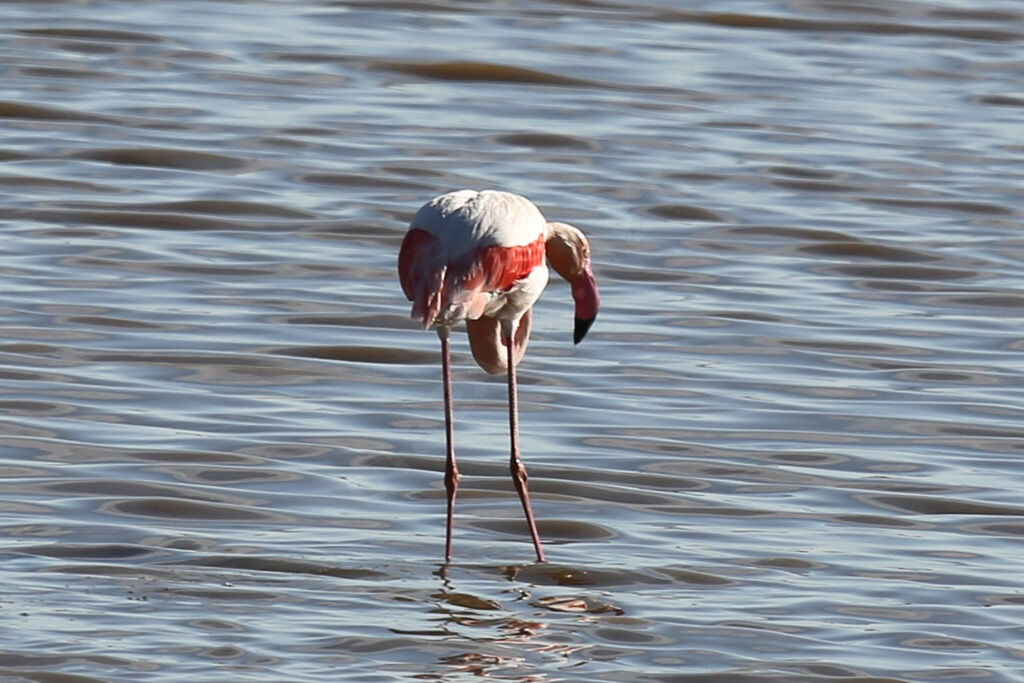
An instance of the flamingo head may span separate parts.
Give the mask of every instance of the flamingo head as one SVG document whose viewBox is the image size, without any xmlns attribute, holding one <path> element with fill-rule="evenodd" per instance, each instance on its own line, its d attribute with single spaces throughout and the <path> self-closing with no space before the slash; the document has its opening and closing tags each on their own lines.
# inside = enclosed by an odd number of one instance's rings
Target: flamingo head
<svg viewBox="0 0 1024 683">
<path fill-rule="evenodd" d="M 596 318 L 600 303 L 600 298 L 597 283 L 592 271 L 590 245 L 583 233 L 578 228 L 564 223 L 554 222 L 548 224 L 549 234 L 546 244 L 546 253 L 549 264 L 558 274 L 570 284 L 575 305 L 574 343 L 578 344 L 585 336 Z"/>
</svg>

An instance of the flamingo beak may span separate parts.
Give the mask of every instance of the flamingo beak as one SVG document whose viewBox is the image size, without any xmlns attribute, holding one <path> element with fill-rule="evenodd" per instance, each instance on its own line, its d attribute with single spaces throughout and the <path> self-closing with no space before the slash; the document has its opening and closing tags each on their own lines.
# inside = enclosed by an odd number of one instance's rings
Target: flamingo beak
<svg viewBox="0 0 1024 683">
<path fill-rule="evenodd" d="M 574 344 L 580 343 L 586 335 L 595 320 L 600 304 L 600 298 L 597 284 L 588 258 L 584 264 L 580 276 L 576 282 L 572 284 L 572 295 L 575 301 Z"/>
</svg>

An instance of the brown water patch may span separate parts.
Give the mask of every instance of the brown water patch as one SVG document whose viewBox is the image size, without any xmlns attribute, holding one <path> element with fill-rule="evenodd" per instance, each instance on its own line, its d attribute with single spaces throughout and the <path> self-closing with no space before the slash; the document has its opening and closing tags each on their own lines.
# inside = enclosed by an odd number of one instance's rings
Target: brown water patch
<svg viewBox="0 0 1024 683">
<path fill-rule="evenodd" d="M 978 103 L 997 106 L 1024 107 L 1024 98 L 1004 95 L 989 95 L 985 96 L 980 96 L 975 99 Z"/>
<path fill-rule="evenodd" d="M 868 503 L 892 509 L 920 514 L 937 515 L 972 515 L 1024 517 L 1024 509 L 1005 505 L 997 505 L 945 498 L 914 496 L 897 496 L 873 494 L 867 494 L 857 497 Z"/>
<path fill-rule="evenodd" d="M 33 29 L 18 29 L 17 33 L 26 35 L 73 38 L 106 42 L 153 43 L 167 42 L 165 38 L 152 34 L 134 31 L 107 29 L 63 28 L 35 28 Z"/>
<path fill-rule="evenodd" d="M 148 228 L 174 231 L 203 230 L 239 230 L 247 227 L 244 223 L 209 217 L 177 213 L 76 209 L 27 208 L 15 210 L 11 213 L 22 219 L 47 223 L 66 223 L 87 224 L 108 227 Z M 113 269 L 130 269 L 132 265 L 130 261 L 109 259 L 108 262 Z M 82 257 L 68 257 L 68 263 L 74 263 Z"/>
<path fill-rule="evenodd" d="M 253 484 L 292 482 L 307 479 L 304 475 L 294 472 L 270 469 L 259 469 L 235 467 L 213 467 L 176 465 L 172 467 L 156 467 L 155 471 L 168 474 L 180 481 L 194 484 L 220 486 L 235 486 L 241 484 Z"/>
<path fill-rule="evenodd" d="M 1006 381 L 990 373 L 954 371 L 946 369 L 930 369 L 924 370 L 916 369 L 897 372 L 894 376 L 898 379 L 911 382 L 920 383 L 961 384 L 980 386 L 992 386 L 1006 383 Z"/>
<path fill-rule="evenodd" d="M 255 160 L 196 150 L 151 147 L 147 148 L 138 147 L 134 148 L 118 148 L 96 149 L 72 153 L 70 157 L 119 165 L 211 172 L 241 173 L 255 170 L 262 163 Z"/>
<path fill-rule="evenodd" d="M 298 315 L 276 316 L 267 322 L 275 324 L 331 326 L 350 328 L 393 329 L 407 329 L 410 324 L 407 315 L 387 314 L 318 315 Z M 306 349 L 319 347 L 285 347 L 276 349 L 269 349 L 268 353 L 280 353 L 284 355 L 291 355 L 289 351 L 301 352 Z M 324 347 L 329 349 L 334 347 Z"/>
<path fill-rule="evenodd" d="M 857 184 L 829 181 L 797 180 L 773 180 L 772 185 L 783 189 L 792 190 L 796 192 L 818 192 L 822 193 L 833 192 L 851 193 L 861 189 Z"/>
<path fill-rule="evenodd" d="M 765 170 L 774 174 L 789 177 L 803 179 L 824 180 L 836 178 L 837 174 L 833 172 L 816 168 L 810 168 L 790 166 L 769 166 Z"/>
<path fill-rule="evenodd" d="M 115 118 L 54 107 L 11 101 L 0 101 L 0 118 L 54 121 L 72 121 L 97 123 L 104 122 L 114 122 Z"/>
<path fill-rule="evenodd" d="M 158 484 L 149 482 L 95 479 L 82 478 L 68 481 L 44 482 L 33 486 L 41 492 L 51 494 L 75 495 L 93 497 L 121 497 L 130 496 L 134 498 L 153 497 L 180 500 L 215 501 L 219 504 L 236 505 L 248 502 L 239 497 L 209 490 L 193 489 L 167 484 Z"/>
<path fill-rule="evenodd" d="M 702 221 L 721 222 L 726 219 L 717 213 L 709 210 L 694 206 L 678 204 L 660 204 L 643 208 L 646 213 L 653 216 L 672 220 L 693 221 Z"/>
<path fill-rule="evenodd" d="M 37 176 L 21 175 L 5 175 L 0 177 L 0 186 L 15 188 L 25 188 L 46 189 L 67 192 L 112 193 L 122 193 L 126 190 L 111 185 Z"/>
<path fill-rule="evenodd" d="M 298 219 L 318 218 L 317 214 L 285 206 L 248 201 L 221 199 L 191 200 L 128 205 L 120 204 L 112 204 L 105 208 L 122 210 L 129 209 L 151 212 L 181 212 L 191 214 L 207 214 L 249 217 L 268 217 Z"/>
<path fill-rule="evenodd" d="M 968 306 L 972 307 L 1009 309 L 1024 308 L 1024 295 L 1013 292 L 993 292 L 989 293 L 965 294 L 942 294 L 929 297 L 924 301 L 930 306 L 942 307 L 947 306 Z"/>
<path fill-rule="evenodd" d="M 172 262 L 166 263 L 131 261 L 119 258 L 110 258 L 90 256 L 72 256 L 61 259 L 62 265 L 106 269 L 113 271 L 120 270 L 130 272 L 159 273 L 212 276 L 256 277 L 277 275 L 271 267 L 261 267 L 241 265 L 218 265 Z"/>
<path fill-rule="evenodd" d="M 0 149 L 0 162 L 22 161 L 33 158 L 30 155 L 22 154 L 5 149 Z"/>
<path fill-rule="evenodd" d="M 58 375 L 54 375 L 50 373 L 28 371 L 12 370 L 0 370 L 0 379 L 12 381 L 52 381 L 65 379 Z"/>
<path fill-rule="evenodd" d="M 941 281 L 962 280 L 978 278 L 981 274 L 976 271 L 959 269 L 908 265 L 881 265 L 856 264 L 848 265 L 823 266 L 817 269 L 821 272 L 859 278 L 869 278 L 875 280 L 898 280 Z"/>
<path fill-rule="evenodd" d="M 796 251 L 828 257 L 870 259 L 882 261 L 903 262 L 937 261 L 939 257 L 914 250 L 881 244 L 855 241 L 842 241 L 840 242 L 825 242 L 806 246 L 798 247 Z"/>
<path fill-rule="evenodd" d="M 599 268 L 599 275 L 603 278 L 607 278 L 613 281 L 630 282 L 685 282 L 692 283 L 707 282 L 708 278 L 700 274 L 687 272 L 676 269 L 670 270 L 653 268 L 649 266 L 632 268 L 605 264 Z"/>
<path fill-rule="evenodd" d="M 975 524 L 965 525 L 965 532 L 973 533 L 991 534 L 1018 537 L 1024 537 L 1024 522 L 1009 521 L 1005 522 L 988 522 Z"/>
<path fill-rule="evenodd" d="M 293 574 L 304 574 L 356 580 L 365 580 L 372 581 L 387 578 L 384 574 L 374 570 L 359 568 L 349 568 L 279 557 L 246 555 L 242 556 L 222 555 L 189 560 L 188 564 L 209 567 L 238 569 L 246 571 L 271 572 Z"/>
<path fill-rule="evenodd" d="M 972 28 L 968 26 L 949 26 L 914 22 L 828 21 L 789 17 L 732 13 L 706 13 L 675 10 L 669 10 L 661 13 L 661 19 L 668 21 L 696 22 L 730 28 L 782 30 L 786 31 L 860 33 L 883 35 L 928 35 L 961 38 L 961 39 L 1009 42 L 1020 40 L 1023 34 L 1018 31 L 987 28 Z"/>
<path fill-rule="evenodd" d="M 449 61 L 432 63 L 381 61 L 374 64 L 377 68 L 428 78 L 456 82 L 462 81 L 475 82 L 508 83 L 534 85 L 579 87 L 597 85 L 590 81 L 532 69 L 510 65 L 471 61 Z"/>
<path fill-rule="evenodd" d="M 240 633 L 246 631 L 246 627 L 239 623 L 218 619 L 201 618 L 190 621 L 188 624 L 194 627 L 216 633 Z"/>
<path fill-rule="evenodd" d="M 562 539 L 579 541 L 617 538 L 618 534 L 608 527 L 592 523 L 572 520 L 538 519 L 537 525 L 542 539 Z M 482 529 L 493 532 L 501 533 L 529 540 L 529 531 L 525 521 L 517 519 L 473 519 L 466 524 L 477 529 Z"/>
<path fill-rule="evenodd" d="M 428 190 L 432 187 L 422 183 L 385 177 L 374 174 L 318 173 L 305 173 L 298 178 L 301 182 L 307 182 L 322 185 L 355 188 L 367 188 L 422 190 Z"/>
<path fill-rule="evenodd" d="M 93 666 L 105 670 L 124 670 L 125 674 L 138 670 L 134 658 L 124 658 L 113 656 L 88 654 L 78 651 L 73 654 L 49 655 L 9 651 L 4 653 L 2 664 L 0 664 L 0 673 L 10 673 L 10 680 L 19 682 L 28 680 L 34 683 L 108 683 L 109 678 L 96 678 L 89 676 L 53 672 L 71 664 Z M 144 665 L 141 669 L 151 671 L 158 668 L 154 665 Z M 40 671 L 41 675 L 36 676 L 35 671 Z"/>
<path fill-rule="evenodd" d="M 677 502 L 678 498 L 672 495 L 646 492 L 642 492 L 633 487 L 619 487 L 611 485 L 586 484 L 541 476 L 537 475 L 531 481 L 531 491 L 545 494 L 545 497 L 562 496 L 581 501 L 598 501 L 615 503 L 631 506 L 663 505 Z M 509 481 L 505 477 L 499 484 L 498 480 L 487 482 L 490 487 L 506 489 Z"/>
<path fill-rule="evenodd" d="M 802 570 L 823 569 L 828 566 L 819 562 L 804 560 L 804 559 L 788 557 L 767 557 L 755 560 L 751 562 L 751 566 L 792 570 Z"/>
<path fill-rule="evenodd" d="M 184 449 L 170 449 L 166 450 L 129 450 L 118 456 L 127 460 L 150 463 L 195 463 L 207 465 L 217 464 L 234 465 L 249 465 L 259 462 L 259 458 L 232 453 L 205 451 L 199 451 Z"/>
<path fill-rule="evenodd" d="M 36 76 L 44 78 L 81 79 L 122 80 L 123 77 L 111 73 L 82 68 L 58 67 L 23 67 L 16 70 L 20 76 Z"/>
<path fill-rule="evenodd" d="M 266 352 L 285 356 L 358 363 L 400 364 L 409 365 L 438 364 L 438 353 L 402 348 L 372 347 L 360 346 L 320 346 L 318 347 L 286 347 L 267 349 Z"/>
<path fill-rule="evenodd" d="M 674 642 L 670 640 L 652 633 L 626 628 L 615 628 L 606 626 L 596 629 L 594 636 L 598 639 L 603 641 L 628 645 L 634 645 L 650 647 L 656 645 L 663 645 Z"/>
<path fill-rule="evenodd" d="M 963 8 L 934 6 L 927 9 L 928 16 L 943 19 L 952 19 L 958 21 L 969 21 L 1003 23 L 1019 23 L 1024 22 L 1024 13 L 1003 8 L 997 9 L 985 7 L 967 7 Z"/>
<path fill-rule="evenodd" d="M 848 515 L 836 515 L 833 519 L 853 524 L 861 524 L 865 525 L 895 528 L 928 528 L 928 525 L 903 519 L 864 514 L 850 514 Z"/>
<path fill-rule="evenodd" d="M 592 150 L 597 149 L 597 145 L 593 142 L 584 138 L 560 134 L 532 132 L 528 133 L 516 133 L 501 135 L 495 138 L 496 142 L 513 146 L 519 146 L 533 148 L 550 148 L 559 149 Z"/>
<path fill-rule="evenodd" d="M 19 551 L 35 555 L 66 559 L 91 560 L 135 560 L 152 557 L 160 554 L 160 550 L 144 546 L 112 543 L 97 544 L 54 543 L 41 546 L 30 546 L 20 547 Z"/>
<path fill-rule="evenodd" d="M 739 237 L 745 239 L 752 237 L 762 237 L 781 238 L 799 241 L 820 242 L 847 242 L 852 241 L 851 236 L 842 232 L 812 228 L 789 226 L 765 225 L 755 225 L 753 226 L 730 226 L 720 229 L 721 234 L 731 237 Z"/>
<path fill-rule="evenodd" d="M 662 514 L 684 517 L 693 517 L 710 516 L 732 518 L 751 518 L 778 517 L 779 514 L 761 510 L 710 505 L 674 505 L 672 506 L 660 506 L 652 510 Z"/>
<path fill-rule="evenodd" d="M 929 200 L 888 198 L 876 197 L 874 198 L 860 198 L 860 200 L 868 204 L 890 207 L 913 209 L 918 209 L 945 214 L 968 213 L 989 216 L 1013 216 L 1017 212 L 1010 208 L 996 204 L 961 200 Z"/>
<path fill-rule="evenodd" d="M 156 519 L 183 520 L 202 520 L 235 523 L 277 524 L 295 522 L 291 517 L 254 508 L 235 505 L 227 505 L 172 498 L 150 497 L 137 497 L 129 500 L 112 501 L 101 505 L 101 512 L 122 516 Z"/>
<path fill-rule="evenodd" d="M 45 416 L 52 417 L 75 412 L 76 408 L 67 404 L 47 402 L 35 400 L 25 400 L 9 399 L 0 401 L 0 410 L 10 415 L 31 416 Z"/>
<path fill-rule="evenodd" d="M 915 346 L 875 343 L 868 341 L 838 341 L 807 339 L 791 339 L 760 337 L 755 342 L 761 344 L 834 354 L 852 354 L 880 356 L 886 358 L 898 358 L 909 356 L 931 355 L 933 352 L 927 348 Z M 840 359 L 831 359 L 832 362 L 840 362 Z"/>
<path fill-rule="evenodd" d="M 179 325 L 166 325 L 146 322 L 138 320 L 97 316 L 69 316 L 63 321 L 75 325 L 82 325 L 96 327 L 107 327 L 119 329 L 144 330 L 179 330 L 184 328 Z"/>
</svg>

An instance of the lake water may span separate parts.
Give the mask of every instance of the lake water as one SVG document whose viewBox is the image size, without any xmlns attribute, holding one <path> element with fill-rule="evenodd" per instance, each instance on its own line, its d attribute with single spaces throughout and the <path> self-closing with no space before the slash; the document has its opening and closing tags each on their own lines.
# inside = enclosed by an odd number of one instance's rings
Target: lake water
<svg viewBox="0 0 1024 683">
<path fill-rule="evenodd" d="M 0 681 L 60 683 L 107 681 L 512 681 L 525 682 L 1024 681 L 1024 234 L 1024 7 L 1016 0 L 499 1 L 139 2 L 0 2 L 0 650 Z M 520 369 L 522 446 L 549 563 L 537 565 L 507 472 L 505 383 L 474 366 L 463 333 L 454 336 L 456 435 L 463 475 L 453 564 L 442 572 L 444 436 L 437 337 L 411 322 L 394 264 L 410 216 L 430 197 L 459 187 L 508 189 L 531 197 L 550 219 L 576 223 L 591 237 L 604 306 L 586 341 L 573 348 L 570 290 L 554 281 L 535 312 L 531 347 Z"/>
</svg>

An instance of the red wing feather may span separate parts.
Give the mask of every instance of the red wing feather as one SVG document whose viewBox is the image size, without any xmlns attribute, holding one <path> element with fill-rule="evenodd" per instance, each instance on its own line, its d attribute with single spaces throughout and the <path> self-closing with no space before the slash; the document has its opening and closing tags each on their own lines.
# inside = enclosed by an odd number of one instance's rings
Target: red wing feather
<svg viewBox="0 0 1024 683">
<path fill-rule="evenodd" d="M 479 248 L 454 260 L 450 267 L 448 287 L 470 292 L 493 291 L 507 291 L 519 280 L 527 276 L 539 265 L 543 263 L 545 248 L 545 239 L 541 236 L 532 243 L 522 246 L 491 246 Z"/>
</svg>

